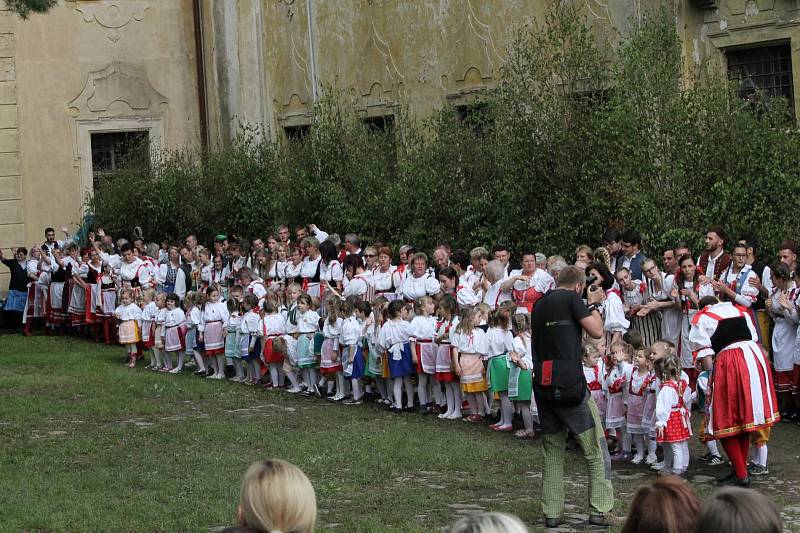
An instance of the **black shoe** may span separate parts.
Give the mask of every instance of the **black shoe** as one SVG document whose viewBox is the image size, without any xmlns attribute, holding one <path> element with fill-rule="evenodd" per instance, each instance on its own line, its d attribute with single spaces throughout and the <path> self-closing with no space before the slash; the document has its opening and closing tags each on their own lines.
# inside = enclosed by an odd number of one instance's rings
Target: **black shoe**
<svg viewBox="0 0 800 533">
<path fill-rule="evenodd" d="M 561 518 L 545 518 L 545 528 L 557 528 L 560 526 L 561 522 Z"/>
<path fill-rule="evenodd" d="M 720 484 L 724 486 L 735 486 L 739 487 L 746 488 L 750 487 L 751 481 L 749 476 L 744 478 L 739 478 L 733 475 L 730 479 Z"/>
<path fill-rule="evenodd" d="M 607 528 L 612 525 L 606 519 L 603 515 L 590 515 L 588 522 L 588 524 L 594 528 Z"/>
<path fill-rule="evenodd" d="M 735 471 L 731 469 L 731 472 L 726 475 L 718 477 L 715 481 L 719 484 L 723 484 L 728 483 L 731 479 L 735 477 Z"/>
</svg>

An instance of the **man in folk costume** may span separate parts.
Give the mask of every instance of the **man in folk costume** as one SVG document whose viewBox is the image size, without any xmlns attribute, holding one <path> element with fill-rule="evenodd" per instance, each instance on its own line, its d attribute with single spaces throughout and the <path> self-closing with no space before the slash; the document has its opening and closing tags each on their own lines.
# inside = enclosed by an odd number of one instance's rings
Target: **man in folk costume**
<svg viewBox="0 0 800 533">
<path fill-rule="evenodd" d="M 746 263 L 747 255 L 747 247 L 737 243 L 733 249 L 732 261 L 728 268 L 723 272 L 718 281 L 715 280 L 711 282 L 715 292 L 724 301 L 732 302 L 747 310 L 755 325 L 757 322 L 752 307 L 758 297 L 758 289 L 751 283 L 752 279 L 757 277 L 751 266 Z"/>
<path fill-rule="evenodd" d="M 624 268 L 628 269 L 633 280 L 644 280 L 644 277 L 641 266 L 643 262 L 647 259 L 640 251 L 641 245 L 641 236 L 636 230 L 627 230 L 622 236 L 621 245 L 623 254 L 617 261 L 616 269 Z"/>
<path fill-rule="evenodd" d="M 52 261 L 53 255 L 53 249 L 62 249 L 75 239 L 69 235 L 68 229 L 64 226 L 60 228 L 66 238 L 62 240 L 55 240 L 55 231 L 53 228 L 49 227 L 45 229 L 45 241 L 41 246 L 41 251 L 49 257 Z"/>
<path fill-rule="evenodd" d="M 769 354 L 771 349 L 770 344 L 770 319 L 765 310 L 765 298 L 769 296 L 764 284 L 765 276 L 771 277 L 769 268 L 764 261 L 758 259 L 757 255 L 759 251 L 759 240 L 753 235 L 747 237 L 743 237 L 739 239 L 738 243 L 744 245 L 747 251 L 746 265 L 749 265 L 756 276 L 750 277 L 748 281 L 758 292 L 757 298 L 751 308 L 754 312 L 756 319 L 756 324 L 759 331 L 759 337 L 762 344 Z"/>
<path fill-rule="evenodd" d="M 722 483 L 748 487 L 750 482 L 747 464 L 751 434 L 770 427 L 780 420 L 777 398 L 768 359 L 762 347 L 758 344 L 756 328 L 749 313 L 745 309 L 730 302 L 724 302 L 704 307 L 693 319 L 690 341 L 695 348 L 696 357 L 706 369 L 712 366 L 708 363 L 713 360 L 713 374 L 709 381 L 709 424 L 707 431 L 721 442 L 733 466 L 732 473 L 717 480 Z"/>
<path fill-rule="evenodd" d="M 724 251 L 724 246 L 727 240 L 727 236 L 723 228 L 719 225 L 712 225 L 708 230 L 705 239 L 706 249 L 698 259 L 697 266 L 700 276 L 700 282 L 704 285 L 714 281 L 718 281 L 727 268 L 731 265 L 732 259 L 731 255 Z M 719 297 L 719 292 L 715 294 Z"/>
</svg>

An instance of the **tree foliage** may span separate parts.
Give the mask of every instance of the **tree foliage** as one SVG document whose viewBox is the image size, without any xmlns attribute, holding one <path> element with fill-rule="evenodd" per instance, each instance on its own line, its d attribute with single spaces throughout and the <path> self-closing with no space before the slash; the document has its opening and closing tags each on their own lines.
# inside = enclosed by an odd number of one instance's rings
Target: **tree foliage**
<svg viewBox="0 0 800 533">
<path fill-rule="evenodd" d="M 44 13 L 57 4 L 59 0 L 5 0 L 7 7 L 22 18 L 26 20 L 31 13 Z"/>
<path fill-rule="evenodd" d="M 292 142 L 271 139 L 256 129 L 246 127 L 231 146 L 205 155 L 189 147 L 159 154 L 150 165 L 126 169 L 97 189 L 89 205 L 99 223 L 116 234 L 127 234 L 134 225 L 141 225 L 148 236 L 177 238 L 191 231 L 207 238 L 221 231 L 247 236 L 268 233 L 281 223 L 315 223 L 328 231 L 357 232 L 366 239 L 429 248 L 442 238 L 458 246 L 504 243 L 517 252 L 527 249 L 570 256 L 578 243 L 596 245 L 604 227 L 635 228 L 642 234 L 646 251 L 652 254 L 682 239 L 699 248 L 706 226 L 721 222 L 733 236 L 756 233 L 768 250 L 795 233 L 794 214 L 800 191 L 800 139 L 784 102 L 763 97 L 757 104 L 744 103 L 719 71 L 686 84 L 675 20 L 666 9 L 653 11 L 636 23 L 630 35 L 612 49 L 597 41 L 583 19 L 573 9 L 554 4 L 543 24 L 521 26 L 514 36 L 498 87 L 464 110 L 447 107 L 422 120 L 397 114 L 392 127 L 378 128 L 361 120 L 345 95 L 329 89 L 316 107 L 309 135 Z"/>
</svg>

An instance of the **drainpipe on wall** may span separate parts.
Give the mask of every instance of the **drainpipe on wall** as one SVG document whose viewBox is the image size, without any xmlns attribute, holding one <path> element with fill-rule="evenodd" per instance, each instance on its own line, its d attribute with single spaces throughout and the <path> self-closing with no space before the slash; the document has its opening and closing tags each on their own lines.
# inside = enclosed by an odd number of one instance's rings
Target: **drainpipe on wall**
<svg viewBox="0 0 800 533">
<path fill-rule="evenodd" d="M 307 19 L 308 27 L 309 46 L 310 64 L 310 70 L 312 89 L 312 97 L 313 103 L 316 103 L 318 99 L 318 93 L 316 69 L 316 59 L 314 43 L 314 28 L 313 19 L 312 0 L 306 0 Z"/>
<path fill-rule="evenodd" d="M 202 23 L 202 11 L 201 0 L 193 0 L 193 14 L 195 47 L 197 76 L 197 89 L 199 105 L 200 135 L 201 145 L 203 152 L 207 152 L 209 143 L 206 85 L 206 75 L 205 68 Z"/>
</svg>

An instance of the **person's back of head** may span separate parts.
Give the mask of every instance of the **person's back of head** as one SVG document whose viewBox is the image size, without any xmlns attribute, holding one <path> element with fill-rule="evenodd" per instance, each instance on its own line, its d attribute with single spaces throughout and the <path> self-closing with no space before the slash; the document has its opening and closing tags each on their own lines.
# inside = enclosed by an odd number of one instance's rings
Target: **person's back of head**
<svg viewBox="0 0 800 533">
<path fill-rule="evenodd" d="M 779 513 L 767 497 L 755 490 L 736 487 L 725 487 L 712 494 L 706 501 L 697 520 L 695 533 L 779 533 L 783 531 L 782 522 Z"/>
<path fill-rule="evenodd" d="M 317 507 L 314 489 L 307 477 L 299 468 L 285 461 L 274 459 L 252 464 L 246 472 L 242 481 L 239 508 L 239 526 L 247 527 L 264 532 L 273 532 L 312 533 L 316 524 Z"/>
<path fill-rule="evenodd" d="M 456 522 L 451 530 L 451 533 L 528 533 L 527 527 L 516 517 L 508 514 L 496 512 L 484 512 L 465 517 Z"/>
<path fill-rule="evenodd" d="M 676 476 L 670 476 L 656 480 L 653 484 L 643 486 L 636 492 L 621 533 L 685 533 L 693 530 L 700 508 L 700 502 L 691 487 L 681 479 Z M 713 533 L 720 533 L 724 530 L 720 530 Z"/>
</svg>

